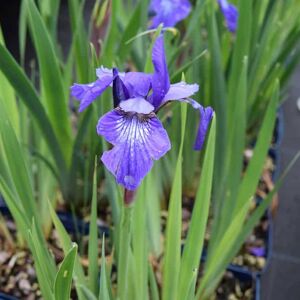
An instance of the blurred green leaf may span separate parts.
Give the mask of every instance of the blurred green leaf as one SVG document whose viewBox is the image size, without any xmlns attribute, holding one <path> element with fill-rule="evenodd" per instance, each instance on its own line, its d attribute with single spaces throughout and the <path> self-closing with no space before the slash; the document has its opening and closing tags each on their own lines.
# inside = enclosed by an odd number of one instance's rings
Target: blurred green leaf
<svg viewBox="0 0 300 300">
<path fill-rule="evenodd" d="M 272 136 L 275 123 L 277 103 L 278 103 L 278 84 L 275 84 L 273 95 L 263 121 L 253 155 L 244 176 L 238 192 L 236 206 L 235 210 L 233 214 L 231 223 L 227 226 L 222 235 L 218 235 L 219 239 L 209 249 L 207 259 L 205 266 L 204 275 L 197 292 L 197 299 L 208 296 L 212 293 L 220 279 L 220 275 L 224 272 L 227 266 L 238 250 L 238 248 L 231 247 L 236 242 L 243 227 L 242 225 L 246 219 L 249 207 L 256 189 L 263 167 Z M 220 220 L 215 219 L 215 223 Z M 214 259 L 218 256 L 218 260 Z"/>
<path fill-rule="evenodd" d="M 41 130 L 56 163 L 56 167 L 60 172 L 60 180 L 62 181 L 66 180 L 66 164 L 58 141 L 48 117 L 44 109 L 39 100 L 39 98 L 34 88 L 26 76 L 24 72 L 16 62 L 4 46 L 0 44 L 0 68 L 10 83 L 27 107 L 36 120 Z"/>
<path fill-rule="evenodd" d="M 20 128 L 19 111 L 17 105 L 16 97 L 13 88 L 5 76 L 6 75 L 1 73 L 3 72 L 0 72 L 0 83 L 1 81 L 0 90 L 0 103 L 1 107 L 5 108 L 6 111 L 9 116 L 10 121 L 12 126 L 13 126 L 15 132 L 18 137 L 20 136 Z M 1 26 L 0 29 L 0 44 L 4 46 L 5 46 L 4 39 L 2 33 Z"/>
<path fill-rule="evenodd" d="M 77 253 L 77 248 L 78 248 L 76 244 L 73 244 L 73 245 L 65 257 L 59 268 L 58 272 L 57 272 L 55 280 L 54 289 L 55 299 L 65 300 L 69 300 L 70 296 L 72 280 L 74 266 Z"/>
<path fill-rule="evenodd" d="M 215 116 L 212 121 L 205 154 L 201 175 L 199 182 L 199 186 L 196 197 L 189 227 L 187 238 L 185 242 L 181 263 L 178 291 L 178 299 L 187 300 L 190 293 L 194 294 L 195 286 L 196 282 L 195 278 L 201 258 L 206 229 L 211 197 L 211 192 L 213 175 L 215 148 L 216 126 Z"/>
<path fill-rule="evenodd" d="M 131 45 L 127 44 L 128 40 L 136 35 L 140 26 L 142 1 L 138 3 L 135 9 L 121 38 L 119 49 L 117 53 L 119 54 L 121 61 L 123 61 L 127 56 L 131 49 Z"/>
<path fill-rule="evenodd" d="M 67 91 L 64 90 L 64 86 L 61 71 L 59 67 L 59 62 L 56 55 L 53 43 L 37 8 L 32 0 L 27 0 L 28 13 L 30 28 L 38 58 L 40 72 L 42 92 L 42 100 L 44 100 L 43 104 L 45 105 L 48 116 L 54 131 L 60 144 L 66 163 L 70 163 L 72 145 L 71 128 L 71 123 L 69 119 L 69 115 Z"/>
<path fill-rule="evenodd" d="M 32 218 L 38 220 L 38 213 L 36 204 L 34 200 L 33 190 L 33 186 L 26 161 L 24 151 L 21 146 L 14 131 L 8 118 L 7 113 L 3 107 L 0 111 L 0 136 L 1 148 L 2 152 L 1 159 L 3 159 L 3 166 L 5 161 L 12 185 L 11 184 L 11 189 L 17 193 L 21 203 L 18 204 L 21 209 L 25 212 L 29 222 L 30 222 Z"/>
<path fill-rule="evenodd" d="M 96 295 L 98 295 L 98 280 L 99 274 L 98 259 L 98 236 L 97 213 L 97 158 L 95 158 L 93 185 L 93 193 L 91 207 L 91 214 L 89 232 L 88 255 L 89 262 L 88 273 L 89 286 L 91 291 Z"/>
<path fill-rule="evenodd" d="M 72 0 L 68 0 L 68 4 L 73 41 L 75 49 L 76 67 L 77 72 L 78 82 L 82 83 L 86 83 L 89 79 L 89 70 L 90 68 L 88 54 L 89 38 L 84 25 L 83 13 L 84 9 L 84 5 L 85 1 Z M 72 55 L 72 53 L 69 54 Z"/>
<path fill-rule="evenodd" d="M 102 249 L 101 268 L 100 287 L 98 300 L 110 300 L 109 291 L 107 280 L 106 269 L 105 247 L 105 237 L 103 234 L 102 243 Z"/>
<path fill-rule="evenodd" d="M 60 243 L 66 256 L 68 252 L 69 252 L 73 245 L 68 233 L 59 219 L 57 215 L 50 202 L 49 203 L 49 211 L 54 225 L 57 231 Z M 74 279 L 76 283 L 75 288 L 76 286 L 77 293 L 79 300 L 83 300 L 85 299 L 80 288 L 80 286 L 87 286 L 85 277 L 83 267 L 80 262 L 79 255 L 77 255 L 74 267 Z"/>
<path fill-rule="evenodd" d="M 150 263 L 149 264 L 148 270 L 149 282 L 149 286 L 151 298 L 149 299 L 154 300 L 159 300 L 159 291 L 154 271 Z"/>
<path fill-rule="evenodd" d="M 162 300 L 172 300 L 176 298 L 179 281 L 180 264 L 181 244 L 181 231 L 182 209 L 181 203 L 182 195 L 182 155 L 185 131 L 187 108 L 187 104 L 181 104 L 181 141 L 177 161 L 171 193 L 168 211 L 168 216 L 166 230 L 165 252 L 163 264 L 163 281 Z"/>
</svg>

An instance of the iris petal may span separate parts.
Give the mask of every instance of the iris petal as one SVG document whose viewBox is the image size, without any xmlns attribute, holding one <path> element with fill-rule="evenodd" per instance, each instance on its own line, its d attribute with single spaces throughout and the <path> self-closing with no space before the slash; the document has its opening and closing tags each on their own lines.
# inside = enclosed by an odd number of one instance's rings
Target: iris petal
<svg viewBox="0 0 300 300">
<path fill-rule="evenodd" d="M 219 5 L 226 21 L 226 23 L 227 27 L 230 32 L 235 32 L 237 28 L 238 18 L 238 11 L 236 7 L 232 4 L 228 3 L 228 1 L 226 0 L 218 0 Z"/>
<path fill-rule="evenodd" d="M 113 70 L 114 77 L 113 84 L 113 93 L 114 107 L 117 107 L 121 101 L 123 101 L 129 98 L 129 93 L 125 85 L 122 80 L 119 76 L 118 73 L 118 71 L 115 67 Z"/>
<path fill-rule="evenodd" d="M 142 97 L 146 97 L 151 87 L 151 80 L 152 76 L 150 74 L 146 74 L 141 72 L 129 72 L 125 74 L 125 79 L 124 77 L 123 81 L 129 92 L 131 98 L 140 96 Z"/>
<path fill-rule="evenodd" d="M 210 123 L 214 113 L 213 109 L 211 107 L 207 107 L 205 108 L 201 106 L 199 110 L 200 112 L 200 120 L 197 135 L 196 140 L 194 145 L 194 149 L 197 150 L 201 150 L 204 144 L 205 139 Z"/>
<path fill-rule="evenodd" d="M 140 114 L 149 114 L 154 111 L 154 107 L 147 101 L 143 98 L 139 97 L 135 98 L 132 98 L 125 101 L 120 102 L 120 106 L 124 112 L 134 112 Z"/>
<path fill-rule="evenodd" d="M 165 96 L 163 100 L 163 102 L 165 102 L 171 100 L 176 100 L 180 99 L 187 98 L 196 93 L 199 89 L 199 88 L 198 84 L 188 84 L 182 81 L 182 82 L 177 83 L 175 84 L 171 84 L 167 94 Z"/>
<path fill-rule="evenodd" d="M 176 25 L 180 21 L 186 18 L 189 14 L 191 10 L 191 3 L 187 0 L 152 0 L 150 4 L 150 12 L 155 15 L 152 19 L 150 28 L 157 28 L 162 22 L 164 25 L 164 27 L 172 27 Z"/>
<path fill-rule="evenodd" d="M 177 101 L 184 102 L 190 104 L 195 109 L 199 111 L 200 115 L 200 120 L 198 128 L 196 140 L 194 146 L 194 150 L 201 150 L 203 146 L 205 139 L 207 131 L 214 113 L 212 107 L 207 107 L 205 108 L 195 100 L 187 98 L 196 92 L 197 92 L 199 88 L 197 84 L 186 84 L 185 82 L 181 82 L 176 84 L 171 85 L 170 89 L 163 101 L 161 105 L 163 105 L 167 102 L 176 100 Z"/>
<path fill-rule="evenodd" d="M 204 107 L 196 101 L 195 100 L 188 98 L 184 98 L 186 99 L 173 99 L 182 102 L 188 103 L 188 104 L 192 105 L 193 108 L 199 111 L 200 115 L 200 120 L 199 124 L 196 138 L 194 146 L 195 151 L 196 150 L 201 150 L 204 144 L 205 138 L 211 121 L 214 113 L 213 109 L 210 107 Z"/>
<path fill-rule="evenodd" d="M 108 88 L 113 81 L 113 76 L 105 76 L 100 79 L 99 79 L 94 82 L 87 84 L 79 84 L 75 83 L 71 88 L 71 94 L 80 101 L 79 113 L 80 112 L 81 112 L 85 109 L 98 97 Z"/>
<path fill-rule="evenodd" d="M 99 121 L 97 127 L 97 133 L 103 136 L 110 143 L 114 145 L 112 149 L 104 152 L 101 159 L 107 168 L 115 177 L 117 182 L 129 190 L 134 190 L 140 185 L 141 181 L 151 169 L 153 165 L 153 160 L 157 160 L 163 156 L 166 152 L 170 150 L 170 142 L 167 133 L 160 122 L 155 116 L 142 118 L 142 119 L 136 114 L 131 115 L 125 114 L 117 110 L 114 110 L 104 115 Z"/>
<path fill-rule="evenodd" d="M 152 103 L 154 107 L 158 107 L 170 88 L 170 83 L 165 54 L 164 48 L 164 44 L 163 35 L 162 35 L 157 38 L 153 47 L 152 56 L 152 60 L 154 67 L 154 73 L 152 77 L 152 88 L 153 92 L 152 97 Z"/>
</svg>

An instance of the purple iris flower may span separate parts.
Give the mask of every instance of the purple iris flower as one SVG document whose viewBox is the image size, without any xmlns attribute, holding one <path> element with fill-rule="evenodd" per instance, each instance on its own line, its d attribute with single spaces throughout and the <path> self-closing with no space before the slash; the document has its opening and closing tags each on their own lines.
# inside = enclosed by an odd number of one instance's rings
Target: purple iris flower
<svg viewBox="0 0 300 300">
<path fill-rule="evenodd" d="M 155 15 L 153 16 L 150 28 L 157 28 L 162 22 L 164 27 L 172 27 L 176 25 L 180 21 L 186 18 L 189 14 L 191 10 L 191 3 L 187 0 L 152 0 L 149 7 L 150 14 Z"/>
<path fill-rule="evenodd" d="M 203 145 L 206 133 L 214 111 L 209 107 L 205 108 L 189 97 L 198 91 L 198 84 L 188 84 L 182 81 L 175 84 L 170 84 L 164 49 L 163 35 L 157 38 L 153 47 L 152 60 L 154 67 L 154 74 L 148 74 L 137 72 L 119 73 L 117 69 L 110 70 L 102 67 L 96 70 L 98 79 L 94 82 L 89 84 L 74 84 L 71 88 L 71 94 L 80 100 L 79 111 L 83 111 L 90 104 L 109 86 L 113 87 L 114 109 L 100 118 L 97 125 L 97 133 L 102 136 L 113 145 L 112 149 L 104 152 L 101 159 L 105 166 L 115 177 L 118 183 L 122 185 L 128 190 L 135 190 L 153 166 L 153 160 L 157 160 L 167 153 L 171 147 L 170 141 L 167 133 L 156 114 L 160 108 L 170 101 L 176 100 L 189 103 L 199 111 L 201 119 L 194 148 L 199 151 Z"/>
<path fill-rule="evenodd" d="M 227 27 L 230 32 L 236 32 L 238 20 L 238 11 L 236 7 L 232 4 L 228 3 L 228 1 L 226 0 L 218 0 L 219 5 L 222 12 L 226 21 L 226 23 Z"/>
</svg>

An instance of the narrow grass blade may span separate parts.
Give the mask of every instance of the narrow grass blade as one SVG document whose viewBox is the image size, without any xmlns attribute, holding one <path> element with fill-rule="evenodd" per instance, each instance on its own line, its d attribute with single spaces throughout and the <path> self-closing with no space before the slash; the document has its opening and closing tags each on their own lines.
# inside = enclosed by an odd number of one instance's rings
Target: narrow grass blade
<svg viewBox="0 0 300 300">
<path fill-rule="evenodd" d="M 136 7 L 135 11 L 134 11 L 122 36 L 118 52 L 121 60 L 122 62 L 127 57 L 130 51 L 131 47 L 131 45 L 125 43 L 129 40 L 129 39 L 136 35 L 140 26 L 142 1 L 141 3 L 140 1 Z"/>
<path fill-rule="evenodd" d="M 209 89 L 210 87 L 211 102 L 215 110 L 218 117 L 217 130 L 215 164 L 214 191 L 216 195 L 221 194 L 222 183 L 221 183 L 224 177 L 224 167 L 226 163 L 224 158 L 226 157 L 226 144 L 228 136 L 226 107 L 228 106 L 227 93 L 225 78 L 222 62 L 222 54 L 219 33 L 218 31 L 214 12 L 210 12 L 208 16 L 208 27 L 209 49 L 211 56 L 210 64 L 211 62 L 210 84 Z"/>
<path fill-rule="evenodd" d="M 89 287 L 92 292 L 96 295 L 98 295 L 98 279 L 99 275 L 98 256 L 98 237 L 97 214 L 97 158 L 95 158 L 94 176 L 93 181 L 93 193 L 91 207 L 91 213 L 89 233 L 88 256 L 89 264 L 88 271 Z"/>
<path fill-rule="evenodd" d="M 235 212 L 239 211 L 246 201 L 248 201 L 255 192 L 255 190 L 262 172 L 267 152 L 272 139 L 273 131 L 275 125 L 276 115 L 276 111 L 278 103 L 279 97 L 279 86 L 278 82 L 275 82 L 274 91 L 263 121 L 261 129 L 259 133 L 253 156 L 248 166 L 241 185 L 239 189 L 237 203 L 235 208 Z"/>
<path fill-rule="evenodd" d="M 88 287 L 83 285 L 77 284 L 76 287 L 82 294 L 84 298 L 82 299 L 89 300 L 97 300 L 97 298 L 88 288 Z"/>
<path fill-rule="evenodd" d="M 0 90 L 0 103 L 1 107 L 4 107 L 9 117 L 11 124 L 14 129 L 15 132 L 18 137 L 20 136 L 20 125 L 19 110 L 17 106 L 17 103 L 15 94 L 13 88 L 6 78 L 4 74 L 0 71 L 0 83 L 1 81 Z M 0 28 L 0 44 L 4 46 L 5 46 L 4 41 L 3 34 L 2 36 L 1 26 Z"/>
<path fill-rule="evenodd" d="M 145 179 L 139 189 L 135 203 L 133 214 L 132 239 L 133 258 L 135 270 L 135 273 L 139 275 L 133 280 L 133 281 L 138 288 L 138 294 L 141 299 L 147 299 L 148 286 L 147 282 L 148 274 L 148 262 L 147 257 L 149 246 L 148 242 L 147 229 L 147 221 L 146 214 L 147 200 L 155 200 L 147 198 L 147 193 L 152 192 L 146 190 L 146 184 Z M 147 175 L 150 176 L 150 174 Z"/>
<path fill-rule="evenodd" d="M 180 263 L 181 245 L 181 233 L 182 211 L 182 157 L 183 146 L 185 131 L 187 107 L 186 104 L 182 104 L 181 107 L 181 141 L 177 161 L 171 193 L 168 213 L 168 217 L 166 231 L 166 236 L 165 253 L 163 265 L 163 281 L 162 300 L 173 300 L 177 298 L 177 290 L 179 282 Z"/>
<path fill-rule="evenodd" d="M 213 174 L 215 149 L 216 127 L 216 121 L 214 116 L 212 122 L 207 144 L 201 175 L 199 182 L 199 186 L 196 197 L 192 215 L 187 238 L 185 244 L 181 263 L 178 292 L 178 299 L 187 299 L 187 295 L 189 295 L 189 291 L 195 289 L 195 272 L 198 268 L 201 258 L 204 240 L 210 205 Z"/>
<path fill-rule="evenodd" d="M 133 274 L 129 270 L 131 266 L 129 262 L 131 258 L 131 248 L 132 226 L 132 220 L 133 206 L 126 206 L 124 203 L 123 207 L 122 218 L 120 225 L 119 233 L 118 258 L 118 276 L 117 280 L 118 284 L 118 296 L 120 300 L 124 300 L 128 299 L 129 287 L 129 283 L 132 283 L 131 278 Z"/>
<path fill-rule="evenodd" d="M 27 107 L 30 112 L 37 122 L 41 130 L 56 163 L 56 167 L 60 170 L 61 178 L 60 176 L 61 181 L 66 180 L 66 164 L 58 141 L 48 117 L 44 109 L 39 100 L 39 98 L 34 88 L 26 76 L 24 72 L 4 46 L 0 44 L 0 68 L 10 83 Z"/>
<path fill-rule="evenodd" d="M 19 200 L 18 195 L 13 192 L 7 181 L 3 176 L 3 169 L 1 165 L 0 184 L 0 189 L 2 196 L 3 196 L 11 214 L 16 222 L 17 226 L 17 227 L 19 231 L 26 240 L 27 236 L 27 232 L 30 227 L 30 223 L 23 212 L 18 204 Z"/>
<path fill-rule="evenodd" d="M 216 240 L 217 242 L 231 221 L 235 206 L 236 206 L 238 189 L 240 185 L 243 168 L 244 158 L 243 152 L 244 153 L 246 142 L 246 125 L 247 121 L 246 114 L 247 90 L 247 81 L 248 59 L 244 58 L 243 67 L 237 87 L 237 90 L 235 98 L 235 106 L 233 110 L 232 115 L 236 123 L 232 128 L 228 128 L 228 139 L 226 144 L 227 148 L 225 152 L 225 159 L 223 163 L 225 164 L 224 172 L 225 176 L 221 179 L 223 185 L 220 189 L 221 193 L 218 195 L 219 199 L 215 213 L 215 218 L 219 222 L 215 222 L 210 243 L 211 248 Z M 235 125 L 239 123 L 239 127 Z"/>
<path fill-rule="evenodd" d="M 159 291 L 154 271 L 150 263 L 149 262 L 148 271 L 149 281 L 149 285 L 151 300 L 159 300 Z"/>
<path fill-rule="evenodd" d="M 72 34 L 74 41 L 73 41 L 75 49 L 76 66 L 78 81 L 83 83 L 88 82 L 89 78 L 89 64 L 88 53 L 89 41 L 87 33 L 85 29 L 83 17 L 83 11 L 84 1 L 72 0 L 68 0 L 68 4 L 70 16 Z"/>
<path fill-rule="evenodd" d="M 36 236 L 31 232 L 33 231 L 28 231 L 28 238 L 27 238 L 31 252 L 34 258 L 35 265 L 35 269 L 37 273 L 37 277 L 40 284 L 41 291 L 44 299 L 55 300 L 55 299 L 52 288 L 51 283 L 48 278 L 44 268 L 48 261 L 41 261 L 36 246 L 38 242 Z"/>
<path fill-rule="evenodd" d="M 255 226 L 259 221 L 270 204 L 274 196 L 278 191 L 289 171 L 294 165 L 300 156 L 300 152 L 299 151 L 285 170 L 273 189 L 264 200 L 260 204 L 251 215 L 247 220 L 243 227 L 241 229 L 241 221 L 244 217 L 242 211 L 236 216 L 222 240 L 219 249 L 222 253 L 220 257 L 221 257 L 217 264 L 218 265 L 213 274 L 207 282 L 203 295 L 200 299 L 205 299 L 210 296 L 213 291 L 216 287 L 221 278 L 221 274 L 225 271 L 225 269 L 232 259 L 234 255 L 242 245 L 244 241 L 251 232 Z M 206 273 L 203 281 L 206 281 L 208 275 Z M 237 237 L 232 241 L 232 236 Z M 238 235 L 236 234 L 237 230 L 240 231 Z M 199 296 L 201 294 L 196 294 Z M 245 211 L 247 212 L 247 208 Z"/>
<path fill-rule="evenodd" d="M 110 300 L 109 289 L 107 281 L 106 268 L 105 249 L 105 237 L 103 234 L 102 243 L 102 253 L 101 264 L 101 268 L 100 287 L 98 300 Z"/>
<path fill-rule="evenodd" d="M 18 31 L 19 37 L 19 45 L 20 61 L 22 66 L 24 66 L 25 62 L 25 55 L 26 43 L 27 23 L 27 8 L 26 1 L 22 0 L 21 3 L 20 7 L 19 22 L 19 27 Z"/>
<path fill-rule="evenodd" d="M 69 252 L 72 246 L 72 242 L 68 234 L 63 225 L 59 219 L 56 213 L 51 204 L 50 202 L 49 204 L 49 211 L 54 225 L 58 233 L 59 239 L 63 249 L 65 255 Z M 79 289 L 80 288 L 77 287 L 81 285 L 86 286 L 86 280 L 84 275 L 84 271 L 79 259 L 79 256 L 77 255 L 74 268 L 74 278 L 76 278 L 76 288 L 78 293 Z M 80 297 L 80 291 L 78 295 Z M 78 298 L 80 299 L 84 299 L 85 298 Z"/>
<path fill-rule="evenodd" d="M 256 188 L 265 160 L 267 152 L 272 136 L 276 115 L 276 111 L 278 100 L 278 84 L 276 84 L 273 96 L 266 113 L 263 122 L 256 145 L 253 156 L 247 169 L 240 187 L 237 199 L 237 205 L 234 213 L 232 217 L 232 221 L 224 232 L 219 241 L 209 248 L 208 257 L 205 267 L 204 277 L 201 282 L 200 287 L 197 292 L 197 300 L 205 294 L 210 294 L 217 283 L 215 279 L 226 269 L 227 265 L 233 257 L 238 249 L 237 247 L 231 248 L 236 241 L 242 229 L 241 225 L 245 222 L 250 204 Z M 231 251 L 225 256 L 226 251 Z M 218 260 L 214 259 L 218 256 Z M 227 257 L 227 260 L 223 260 Z"/>
<path fill-rule="evenodd" d="M 233 54 L 229 81 L 228 104 L 227 108 L 229 117 L 228 122 L 234 122 L 234 120 L 230 118 L 231 116 L 230 112 L 234 107 L 235 103 L 234 102 L 236 90 L 236 83 L 238 80 L 242 70 L 244 57 L 249 57 L 250 42 L 251 38 L 252 22 L 252 8 L 253 4 L 252 1 L 247 1 L 239 0 L 239 13 L 237 34 L 236 41 Z"/>
<path fill-rule="evenodd" d="M 42 87 L 42 95 L 45 100 L 44 104 L 47 109 L 48 116 L 61 147 L 65 160 L 69 162 L 71 155 L 72 140 L 71 135 L 71 124 L 69 117 L 67 93 L 64 89 L 64 86 L 58 59 L 55 52 L 53 43 L 51 39 L 39 12 L 33 0 L 25 0 L 27 3 L 27 9 L 29 20 L 30 28 L 38 58 L 41 79 Z"/>
<path fill-rule="evenodd" d="M 26 214 L 29 221 L 33 218 L 37 220 L 37 207 L 34 198 L 33 191 L 33 187 L 29 173 L 28 167 L 26 163 L 25 155 L 17 138 L 8 118 L 7 113 L 3 107 L 0 111 L 0 141 L 1 149 L 3 152 L 1 156 L 5 160 L 8 172 L 12 182 L 13 188 L 17 193 L 22 202 L 18 204 L 23 210 Z"/>
<path fill-rule="evenodd" d="M 48 30 L 50 35 L 53 42 L 57 45 L 57 40 L 56 42 L 57 36 L 57 23 L 59 10 L 60 4 L 60 0 L 43 0 L 38 2 L 40 11 Z"/>
<path fill-rule="evenodd" d="M 145 201 L 146 208 L 145 209 L 146 213 L 147 229 L 147 233 L 150 252 L 156 256 L 160 255 L 162 250 L 161 239 L 161 230 L 160 207 L 160 202 L 162 194 L 159 188 L 159 183 L 160 181 L 158 175 L 158 170 L 159 166 L 157 163 L 153 168 L 153 169 L 144 180 L 144 183 L 146 192 L 142 200 Z"/>
<path fill-rule="evenodd" d="M 54 290 L 55 299 L 65 300 L 69 300 L 70 296 L 72 280 L 74 266 L 77 253 L 77 248 L 78 248 L 76 244 L 73 244 L 72 248 L 71 248 L 61 264 L 58 271 L 55 279 Z"/>
<path fill-rule="evenodd" d="M 118 17 L 120 13 L 120 7 L 122 3 L 120 0 L 115 0 L 111 2 L 111 7 L 110 20 L 109 27 L 103 47 L 103 51 L 102 55 L 103 59 L 109 63 L 113 62 L 114 60 L 114 55 L 116 51 L 115 47 L 119 38 L 120 38 L 120 34 L 118 30 Z"/>
</svg>

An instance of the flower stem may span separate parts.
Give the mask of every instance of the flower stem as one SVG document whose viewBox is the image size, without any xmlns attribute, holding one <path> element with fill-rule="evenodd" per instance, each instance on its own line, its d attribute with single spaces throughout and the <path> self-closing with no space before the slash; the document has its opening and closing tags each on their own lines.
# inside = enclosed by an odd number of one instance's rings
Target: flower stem
<svg viewBox="0 0 300 300">
<path fill-rule="evenodd" d="M 119 233 L 119 242 L 118 265 L 118 294 L 120 300 L 128 300 L 127 296 L 128 286 L 129 279 L 130 277 L 128 273 L 129 265 L 130 250 L 131 234 L 131 229 L 132 217 L 133 205 L 128 204 L 126 200 L 127 191 L 125 189 L 124 200 L 124 206 L 122 212 L 122 218 L 121 225 Z M 133 201 L 128 201 L 131 203 Z"/>
</svg>

